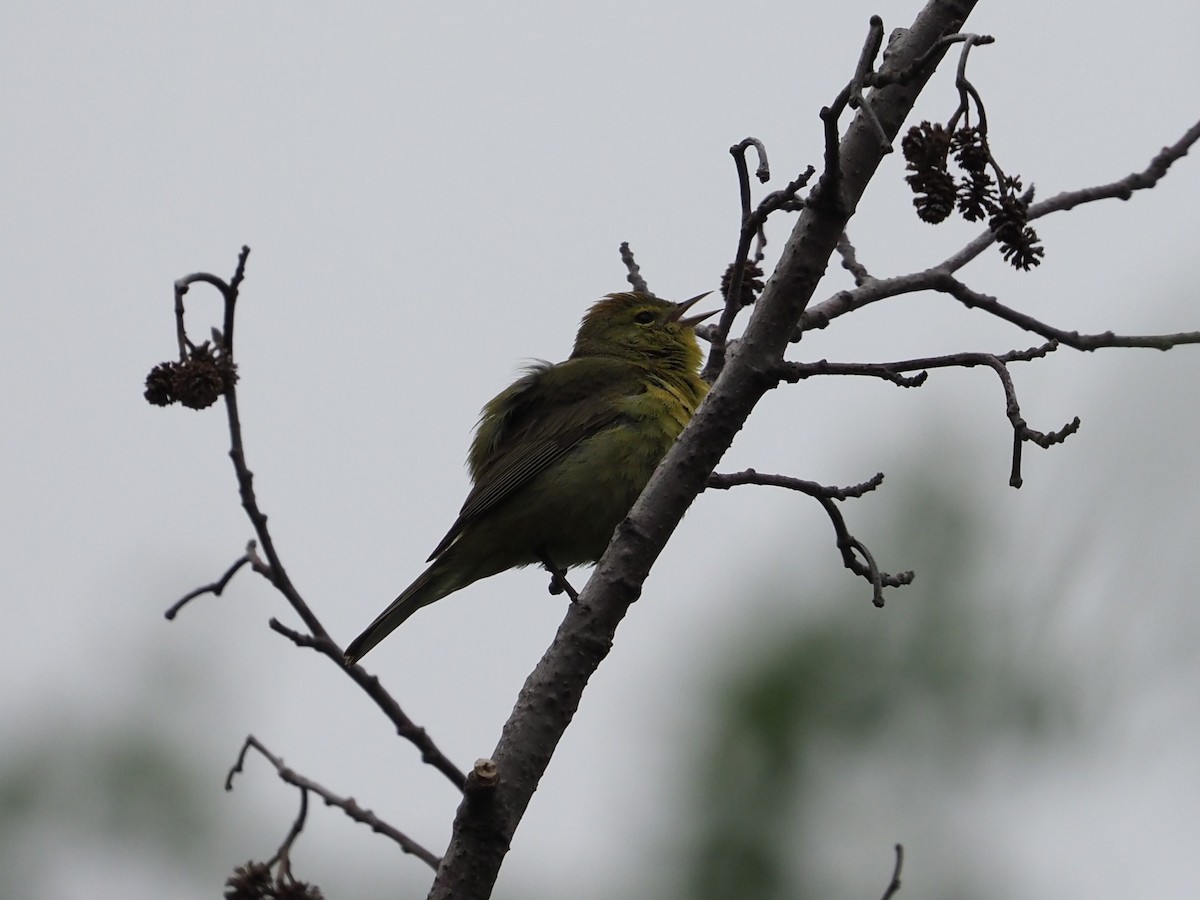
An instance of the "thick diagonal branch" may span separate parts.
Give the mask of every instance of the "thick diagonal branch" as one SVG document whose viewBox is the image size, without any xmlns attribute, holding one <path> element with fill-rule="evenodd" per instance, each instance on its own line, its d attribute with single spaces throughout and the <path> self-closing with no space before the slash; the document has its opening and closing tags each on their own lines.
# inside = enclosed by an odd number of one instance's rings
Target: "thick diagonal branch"
<svg viewBox="0 0 1200 900">
<path fill-rule="evenodd" d="M 836 202 L 816 202 L 801 212 L 777 267 L 755 307 L 743 337 L 733 349 L 708 398 L 664 460 L 614 538 L 576 604 L 570 606 L 552 644 L 525 683 L 492 757 L 500 778 L 483 809 L 465 799 L 457 814 L 452 837 L 429 897 L 464 900 L 488 897 L 513 835 L 566 727 L 570 724 L 588 680 L 609 651 L 617 625 L 640 594 L 643 581 L 683 515 L 769 385 L 770 370 L 782 357 L 790 336 L 816 288 L 855 207 L 885 154 L 878 128 L 894 140 L 933 67 L 907 81 L 874 90 L 869 96 L 878 126 L 859 113 L 842 138 L 836 160 L 841 174 L 823 173 L 839 188 Z M 908 31 L 901 32 L 890 48 L 885 70 L 905 68 L 964 22 L 975 5 L 973 0 L 930 0 Z"/>
</svg>

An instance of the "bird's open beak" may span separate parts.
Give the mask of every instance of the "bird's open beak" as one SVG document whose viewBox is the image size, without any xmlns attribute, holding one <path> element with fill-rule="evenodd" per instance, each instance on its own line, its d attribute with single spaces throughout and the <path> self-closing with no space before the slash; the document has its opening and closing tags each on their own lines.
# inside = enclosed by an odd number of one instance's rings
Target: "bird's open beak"
<svg viewBox="0 0 1200 900">
<path fill-rule="evenodd" d="M 678 303 L 672 316 L 672 320 L 685 327 L 693 327 L 720 310 L 715 310 L 683 318 L 683 314 L 695 304 L 713 292 L 709 291 Z"/>
</svg>

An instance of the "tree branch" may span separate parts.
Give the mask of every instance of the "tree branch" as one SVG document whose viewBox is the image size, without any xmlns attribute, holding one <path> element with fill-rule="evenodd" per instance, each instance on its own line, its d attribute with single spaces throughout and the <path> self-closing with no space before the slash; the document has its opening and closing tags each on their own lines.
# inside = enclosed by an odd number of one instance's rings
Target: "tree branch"
<svg viewBox="0 0 1200 900">
<path fill-rule="evenodd" d="M 1057 431 L 1045 433 L 1030 428 L 1022 416 L 1014 385 L 1007 367 L 1009 363 L 1039 359 L 1056 350 L 1059 344 L 1057 339 L 1023 351 L 1012 351 L 1000 355 L 969 352 L 883 363 L 833 363 L 823 360 L 812 363 L 784 362 L 776 367 L 775 378 L 779 381 L 795 382 L 818 375 L 856 375 L 882 378 L 902 387 L 919 387 L 926 382 L 929 368 L 988 366 L 995 371 L 1005 392 L 1007 415 L 1014 429 L 1013 453 L 1009 484 L 1016 489 L 1022 486 L 1021 459 L 1023 443 L 1029 441 L 1044 449 L 1060 443 L 1079 429 L 1081 423 L 1078 417 Z M 918 371 L 917 376 L 907 377 L 900 373 Z"/>
<path fill-rule="evenodd" d="M 1200 120 L 1190 127 L 1178 141 L 1162 149 L 1151 161 L 1144 171 L 1132 173 L 1109 184 L 1084 188 L 1060 193 L 1043 201 L 1033 204 L 1028 208 L 1027 219 L 1030 221 L 1052 213 L 1070 210 L 1082 204 L 1108 199 L 1129 200 L 1135 192 L 1153 188 L 1167 173 L 1172 164 L 1187 154 L 1200 138 Z M 952 272 L 957 271 L 985 250 L 996 239 L 990 229 L 985 229 L 980 235 L 936 268 Z"/>
<path fill-rule="evenodd" d="M 901 886 L 901 874 L 903 866 L 904 856 L 903 846 L 897 843 L 894 848 L 895 854 L 895 862 L 891 880 L 880 900 L 889 900 L 897 894 Z"/>
<path fill-rule="evenodd" d="M 344 666 L 344 650 L 327 636 L 311 636 L 287 627 L 273 617 L 268 623 L 271 629 L 286 637 L 298 646 L 315 650 L 333 660 L 369 696 L 392 723 L 398 735 L 413 744 L 421 753 L 422 761 L 438 770 L 461 791 L 466 783 L 466 776 L 440 749 L 424 729 L 408 717 L 398 703 L 382 685 L 377 676 L 371 675 L 359 664 Z"/>
<path fill-rule="evenodd" d="M 1153 335 L 1120 335 L 1110 331 L 1092 334 L 1059 328 L 1000 303 L 996 298 L 973 290 L 953 275 L 950 270 L 940 267 L 892 278 L 873 280 L 856 289 L 843 291 L 805 311 L 793 335 L 793 340 L 798 340 L 804 331 L 825 328 L 836 318 L 879 301 L 904 294 L 932 291 L 949 294 L 967 307 L 979 309 L 1034 334 L 1081 351 L 1090 351 L 1112 347 L 1136 347 L 1166 350 L 1178 345 L 1200 343 L 1200 332 L 1182 332 Z"/>
<path fill-rule="evenodd" d="M 860 484 L 841 488 L 821 485 L 813 482 L 788 476 L 759 473 L 750 468 L 742 472 L 729 474 L 712 473 L 707 479 L 706 488 L 725 489 L 741 485 L 759 485 L 780 487 L 806 494 L 819 502 L 829 517 L 834 528 L 837 546 L 842 555 L 843 563 L 850 571 L 872 583 L 872 603 L 881 609 L 884 605 L 883 587 L 903 587 L 912 582 L 916 576 L 910 570 L 893 575 L 880 570 L 868 548 L 850 533 L 841 512 L 833 501 L 860 497 L 880 486 L 885 476 L 879 472 L 869 480 Z"/>
<path fill-rule="evenodd" d="M 369 826 L 373 832 L 389 837 L 406 853 L 414 855 L 436 870 L 440 862 L 438 857 L 397 829 L 382 820 L 372 812 L 361 807 L 352 798 L 336 795 L 320 784 L 299 774 L 285 765 L 282 759 L 273 755 L 252 735 L 248 735 L 235 762 L 227 776 L 225 786 L 227 791 L 233 790 L 233 777 L 243 771 L 246 755 L 250 749 L 256 750 L 274 767 L 281 780 L 300 789 L 302 797 L 301 811 L 284 842 L 273 858 L 268 862 L 268 866 L 282 861 L 285 872 L 291 875 L 287 861 L 291 845 L 303 829 L 307 810 L 307 793 L 311 792 L 320 796 L 327 806 L 336 807 L 356 822 Z"/>
<path fill-rule="evenodd" d="M 210 593 L 215 596 L 220 596 L 235 574 L 245 565 L 252 562 L 251 554 L 254 549 L 254 541 L 249 541 L 246 553 L 232 564 L 222 576 L 216 581 L 195 589 L 187 594 L 167 609 L 164 615 L 166 619 L 173 620 L 187 603 L 200 596 Z"/>
<path fill-rule="evenodd" d="M 266 557 L 265 561 L 258 557 L 254 540 L 248 543 L 246 553 L 217 581 L 194 590 L 167 610 L 167 618 L 172 619 L 187 602 L 206 593 L 219 595 L 232 577 L 246 563 L 269 580 L 303 621 L 309 631 L 308 635 L 292 630 L 272 618 L 271 627 L 298 645 L 314 649 L 330 659 L 362 688 L 393 723 L 399 735 L 412 743 L 421 751 L 422 759 L 442 773 L 462 791 L 467 777 L 440 751 L 426 732 L 408 717 L 375 676 L 368 675 L 361 665 L 345 666 L 343 652 L 299 593 L 284 568 L 253 487 L 253 474 L 247 465 L 237 400 L 233 345 L 236 307 L 250 249 L 245 245 L 240 252 L 234 276 L 229 282 L 208 273 L 194 273 L 176 281 L 174 288 L 176 335 L 182 363 L 194 352 L 195 346 L 186 333 L 184 297 L 193 283 L 206 283 L 216 288 L 223 297 L 223 328 L 212 335 L 219 354 L 211 359 L 227 363 L 226 373 L 219 382 L 227 413 L 231 457 L 243 507 Z M 216 399 L 210 393 L 207 405 Z"/>
<path fill-rule="evenodd" d="M 628 242 L 622 242 L 619 246 L 620 257 L 627 270 L 627 279 L 634 291 L 646 293 L 651 293 L 647 283 L 643 276 Z"/>
<path fill-rule="evenodd" d="M 582 591 L 579 603 L 570 606 L 553 642 L 524 685 L 492 757 L 500 776 L 485 814 L 478 813 L 467 799 L 460 805 L 449 845 L 429 897 L 460 900 L 488 897 L 515 830 L 560 739 L 578 707 L 584 687 L 610 649 L 617 625 L 641 592 L 644 579 L 678 523 L 768 386 L 770 368 L 781 360 L 791 334 L 817 286 L 853 211 L 884 155 L 878 129 L 893 141 L 933 69 L 932 65 L 907 82 L 874 89 L 869 96 L 875 114 L 873 123 L 860 111 L 849 126 L 831 170 L 827 169 L 813 194 L 820 198 L 830 181 L 839 183 L 838 203 L 805 203 L 774 273 L 755 306 L 743 337 L 732 349 L 712 391 L 656 471 Z M 900 32 L 890 48 L 885 70 L 902 70 L 929 51 L 945 35 L 958 29 L 974 7 L 974 0 L 931 0 L 907 31 Z"/>
</svg>

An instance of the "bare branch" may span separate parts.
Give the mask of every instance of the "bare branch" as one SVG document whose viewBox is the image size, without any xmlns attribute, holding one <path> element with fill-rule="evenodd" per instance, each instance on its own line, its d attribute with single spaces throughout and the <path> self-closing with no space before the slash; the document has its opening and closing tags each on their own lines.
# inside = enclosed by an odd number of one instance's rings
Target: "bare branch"
<svg viewBox="0 0 1200 900">
<path fill-rule="evenodd" d="M 866 268 L 858 261 L 856 249 L 844 231 L 836 249 L 842 260 L 842 267 L 851 273 L 855 280 L 855 284 L 860 287 L 865 284 L 874 280 Z"/>
<path fill-rule="evenodd" d="M 793 383 L 805 378 L 820 375 L 859 375 L 883 378 L 904 387 L 913 387 L 923 385 L 932 368 L 988 366 L 995 371 L 1001 382 L 1006 397 L 1006 413 L 1014 429 L 1013 455 L 1009 483 L 1014 489 L 1022 486 L 1021 453 L 1023 441 L 1031 441 L 1044 449 L 1060 443 L 1080 428 L 1080 421 L 1078 417 L 1056 432 L 1044 433 L 1030 428 L 1022 416 L 1013 383 L 1007 365 L 1012 362 L 1024 362 L 1042 358 L 1057 349 L 1059 342 L 1052 340 L 1039 346 L 998 355 L 985 353 L 961 353 L 875 364 L 830 363 L 824 359 L 814 363 L 783 362 L 774 369 L 777 380 Z M 900 373 L 918 371 L 915 377 L 906 378 Z"/>
<path fill-rule="evenodd" d="M 302 798 L 301 809 L 286 839 L 267 865 L 273 865 L 276 861 L 282 862 L 286 872 L 290 875 L 290 868 L 287 861 L 290 847 L 303 828 L 307 811 L 307 793 L 311 791 L 321 797 L 325 804 L 340 809 L 353 820 L 370 827 L 372 831 L 390 838 L 406 853 L 415 855 L 436 871 L 440 861 L 438 857 L 397 829 L 382 820 L 372 812 L 359 806 L 353 798 L 338 796 L 322 785 L 296 772 L 285 765 L 282 759 L 273 755 L 252 735 L 248 735 L 235 762 L 227 776 L 225 786 L 227 791 L 232 791 L 234 777 L 243 771 L 246 756 L 251 747 L 272 764 L 281 780 L 300 789 Z"/>
<path fill-rule="evenodd" d="M 621 259 L 627 270 L 627 279 L 634 291 L 651 293 L 631 250 L 629 242 L 622 242 L 619 248 Z"/>
<path fill-rule="evenodd" d="M 1081 351 L 1089 351 L 1111 347 L 1137 347 L 1167 350 L 1177 345 L 1200 343 L 1200 332 L 1182 332 L 1153 335 L 1119 335 L 1110 331 L 1094 334 L 1084 334 L 1055 327 L 1004 305 L 994 297 L 974 291 L 952 275 L 950 269 L 940 267 L 906 275 L 874 280 L 856 289 L 842 291 L 805 311 L 791 339 L 798 340 L 804 331 L 825 328 L 835 319 L 855 310 L 894 296 L 925 291 L 935 291 L 951 295 L 969 308 L 978 308 L 1034 334 Z"/>
<path fill-rule="evenodd" d="M 362 688 L 392 723 L 398 735 L 413 744 L 421 753 L 422 761 L 440 771 L 461 791 L 466 783 L 466 777 L 437 746 L 424 728 L 418 725 L 406 715 L 401 707 L 382 685 L 377 676 L 371 675 L 359 664 L 344 666 L 344 650 L 327 636 L 314 637 L 287 627 L 273 617 L 268 623 L 271 629 L 286 637 L 299 647 L 312 649 L 334 660 L 344 672 Z"/>
<path fill-rule="evenodd" d="M 987 133 L 987 120 L 985 107 L 978 91 L 966 76 L 967 63 L 970 51 L 974 45 L 992 43 L 994 39 L 988 36 L 962 35 L 964 42 L 960 55 L 956 75 L 956 85 L 960 98 L 959 106 L 946 125 L 946 130 L 952 132 L 956 130 L 959 118 L 969 115 L 972 101 L 976 105 L 978 117 L 978 127 L 982 133 Z M 997 167 L 997 173 L 1001 182 L 1004 176 Z"/>
<path fill-rule="evenodd" d="M 716 489 L 728 489 L 735 486 L 750 485 L 775 486 L 797 491 L 815 498 L 826 498 L 841 500 L 861 497 L 879 487 L 884 479 L 883 473 L 878 473 L 866 481 L 858 484 L 844 487 L 822 485 L 816 482 L 785 476 L 761 473 L 751 468 L 737 473 L 711 473 L 707 479 L 706 487 Z"/>
<path fill-rule="evenodd" d="M 245 554 L 233 563 L 225 573 L 216 581 L 198 588 L 185 595 L 168 609 L 164 614 L 166 619 L 173 620 L 182 608 L 189 602 L 197 597 L 210 593 L 216 596 L 220 596 L 225 588 L 236 573 L 245 565 L 251 562 L 251 554 L 255 542 L 250 541 Z"/>
<path fill-rule="evenodd" d="M 831 212 L 844 212 L 846 199 L 842 194 L 842 170 L 841 141 L 838 131 L 838 121 L 847 107 L 860 110 L 860 122 L 866 123 L 874 133 L 879 145 L 877 151 L 885 155 L 893 152 L 892 142 L 895 132 L 889 133 L 877 116 L 870 102 L 864 97 L 862 90 L 875 76 L 874 61 L 883 45 L 883 21 L 877 14 L 870 18 L 868 32 L 852 77 L 830 105 L 821 109 L 820 114 L 824 130 L 824 166 L 818 185 L 811 201 L 830 205 Z"/>
<path fill-rule="evenodd" d="M 1189 128 L 1177 142 L 1162 149 L 1143 171 L 1133 173 L 1108 184 L 1064 192 L 1029 206 L 1027 216 L 1029 221 L 1057 212 L 1067 211 L 1083 204 L 1108 199 L 1129 200 L 1135 192 L 1152 188 L 1166 175 L 1172 164 L 1187 154 L 1200 138 L 1200 120 Z M 959 270 L 985 250 L 994 240 L 994 235 L 989 228 L 956 253 L 934 268 L 951 272 Z"/>
<path fill-rule="evenodd" d="M 773 274 L 755 305 L 736 353 L 730 355 L 706 399 L 667 454 L 614 537 L 576 603 L 569 606 L 554 640 L 526 681 L 492 756 L 500 778 L 485 812 L 477 812 L 466 799 L 460 806 L 451 839 L 429 896 L 431 900 L 471 900 L 488 897 L 517 826 L 563 734 L 578 707 L 585 686 L 610 649 L 617 628 L 671 534 L 769 385 L 769 368 L 782 358 L 791 334 L 816 289 L 848 221 L 884 156 L 876 125 L 860 113 L 850 122 L 827 177 L 838 180 L 840 203 L 831 197 L 803 206 Z M 886 67 L 902 70 L 967 20 L 975 0 L 930 0 L 911 26 L 892 41 Z M 929 76 L 924 70 L 907 82 L 875 89 L 870 97 L 876 121 L 891 140 L 898 133 Z"/>
<path fill-rule="evenodd" d="M 1118 335 L 1111 331 L 1095 334 L 1082 334 L 1077 331 L 1067 331 L 1048 325 L 1033 317 L 1007 307 L 991 296 L 974 291 L 945 271 L 937 270 L 930 273 L 929 289 L 949 293 L 969 308 L 978 308 L 1038 335 L 1081 351 L 1089 351 L 1111 347 L 1137 347 L 1167 350 L 1177 345 L 1200 343 L 1200 332 L 1186 332 L 1152 335 Z"/>
<path fill-rule="evenodd" d="M 242 432 L 237 403 L 236 380 L 232 379 L 223 386 L 222 395 L 225 401 L 230 439 L 230 455 L 234 468 L 243 507 L 250 520 L 267 561 L 266 575 L 294 608 L 315 636 L 327 635 L 323 627 L 296 590 L 282 564 L 267 526 L 267 516 L 260 510 L 253 486 L 253 475 L 246 463 Z M 220 340 L 217 350 L 232 363 L 235 313 L 240 287 L 245 277 L 246 262 L 251 249 L 244 245 L 239 256 L 234 276 L 228 283 L 208 273 L 194 273 L 175 282 L 175 308 L 177 336 L 182 350 L 195 345 L 186 335 L 183 298 L 193 283 L 204 283 L 213 286 L 220 292 L 223 302 L 223 328 L 216 335 Z"/>
<path fill-rule="evenodd" d="M 758 165 L 755 171 L 755 177 L 764 185 L 770 178 L 770 169 L 765 147 L 762 141 L 752 136 L 748 136 L 729 150 L 734 159 L 739 183 L 739 194 L 743 221 L 751 212 L 751 198 L 748 167 L 746 160 L 746 151 L 753 146 L 756 151 L 758 159 Z"/>
<path fill-rule="evenodd" d="M 751 241 L 757 236 L 759 240 L 759 252 L 756 262 L 761 260 L 761 249 L 765 244 L 764 226 L 769 216 L 777 211 L 800 206 L 798 191 L 808 183 L 815 170 L 810 166 L 781 190 L 767 194 L 755 209 L 750 208 L 749 182 L 744 155 L 748 146 L 760 147 L 760 164 L 757 174 L 761 177 L 769 172 L 761 142 L 750 136 L 730 149 L 737 163 L 742 210 L 742 216 L 738 246 L 734 261 L 727 270 L 728 284 L 723 289 L 726 303 L 716 328 L 705 332 L 711 345 L 702 377 L 711 382 L 716 378 L 724 365 L 728 335 L 737 315 L 746 304 L 743 300 L 743 284 L 747 274 Z"/>
<path fill-rule="evenodd" d="M 911 583 L 915 576 L 913 572 L 908 571 L 893 575 L 881 571 L 868 548 L 849 532 L 844 519 L 834 501 L 861 496 L 876 489 L 883 482 L 884 474 L 878 473 L 865 483 L 845 488 L 830 487 L 788 476 L 765 474 L 749 469 L 739 473 L 729 474 L 712 473 L 705 484 L 707 488 L 726 489 L 740 485 L 760 485 L 782 487 L 812 496 L 820 502 L 832 522 L 844 565 L 855 574 L 868 580 L 872 585 L 872 598 L 875 606 L 884 607 L 883 587 L 898 587 Z"/>
<path fill-rule="evenodd" d="M 253 488 L 253 475 L 246 462 L 236 391 L 236 378 L 226 378 L 222 386 L 230 437 L 230 451 L 243 508 L 248 515 L 266 559 L 260 558 L 254 540 L 248 544 L 246 554 L 228 570 L 221 579 L 186 596 L 167 612 L 170 619 L 187 601 L 205 593 L 219 594 L 238 569 L 246 563 L 269 580 L 301 618 L 310 632 L 306 636 L 271 619 L 271 627 L 298 645 L 314 649 L 333 661 L 337 666 L 363 688 L 392 722 L 400 736 L 410 741 L 421 753 L 423 760 L 441 772 L 461 791 L 466 777 L 437 747 L 425 731 L 411 720 L 374 676 L 369 676 L 360 665 L 345 667 L 343 650 L 332 638 L 293 585 L 282 563 Z M 249 248 L 243 246 L 233 278 L 228 283 L 208 273 L 194 273 L 175 282 L 175 307 L 177 334 L 184 352 L 193 345 L 185 333 L 183 297 L 193 283 L 204 283 L 217 287 L 224 301 L 223 330 L 217 334 L 219 351 L 232 367 L 232 347 L 238 291 L 244 279 Z"/>
<path fill-rule="evenodd" d="M 785 362 L 776 367 L 775 376 L 778 381 L 795 383 L 810 377 L 829 375 L 874 377 L 889 381 L 899 387 L 910 388 L 922 386 L 928 380 L 928 372 L 921 372 L 914 376 L 908 377 L 891 370 L 885 364 L 835 363 L 822 359 L 811 363 Z"/>
<path fill-rule="evenodd" d="M 880 900 L 888 900 L 897 894 L 901 886 L 901 875 L 904 858 L 904 853 L 903 846 L 897 842 L 894 849 L 895 851 L 895 864 L 891 880 Z"/>
<path fill-rule="evenodd" d="M 945 35 L 936 43 L 923 56 L 901 70 L 891 73 L 877 73 L 870 77 L 867 84 L 872 87 L 879 87 L 895 83 L 906 83 L 927 67 L 931 61 L 936 64 L 950 44 L 972 40 L 975 45 L 993 44 L 995 40 L 993 36 L 962 33 Z M 884 60 L 888 60 L 888 53 L 885 49 Z"/>
</svg>

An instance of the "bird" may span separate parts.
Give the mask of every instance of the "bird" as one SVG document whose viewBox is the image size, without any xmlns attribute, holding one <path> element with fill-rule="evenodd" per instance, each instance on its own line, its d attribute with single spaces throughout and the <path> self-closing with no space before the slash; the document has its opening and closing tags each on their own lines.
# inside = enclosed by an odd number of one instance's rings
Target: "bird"
<svg viewBox="0 0 1200 900">
<path fill-rule="evenodd" d="M 707 394 L 708 384 L 700 377 L 701 351 L 693 328 L 716 311 L 684 316 L 708 292 L 676 304 L 642 291 L 610 293 L 592 304 L 581 321 L 570 356 L 560 363 L 533 362 L 516 381 L 483 406 L 467 461 L 473 485 L 455 521 L 427 560 L 430 564 L 345 650 L 345 664 L 354 664 L 419 609 L 486 577 L 514 568 L 540 563 L 559 575 L 568 567 L 597 562 L 655 469 Z"/>
</svg>

